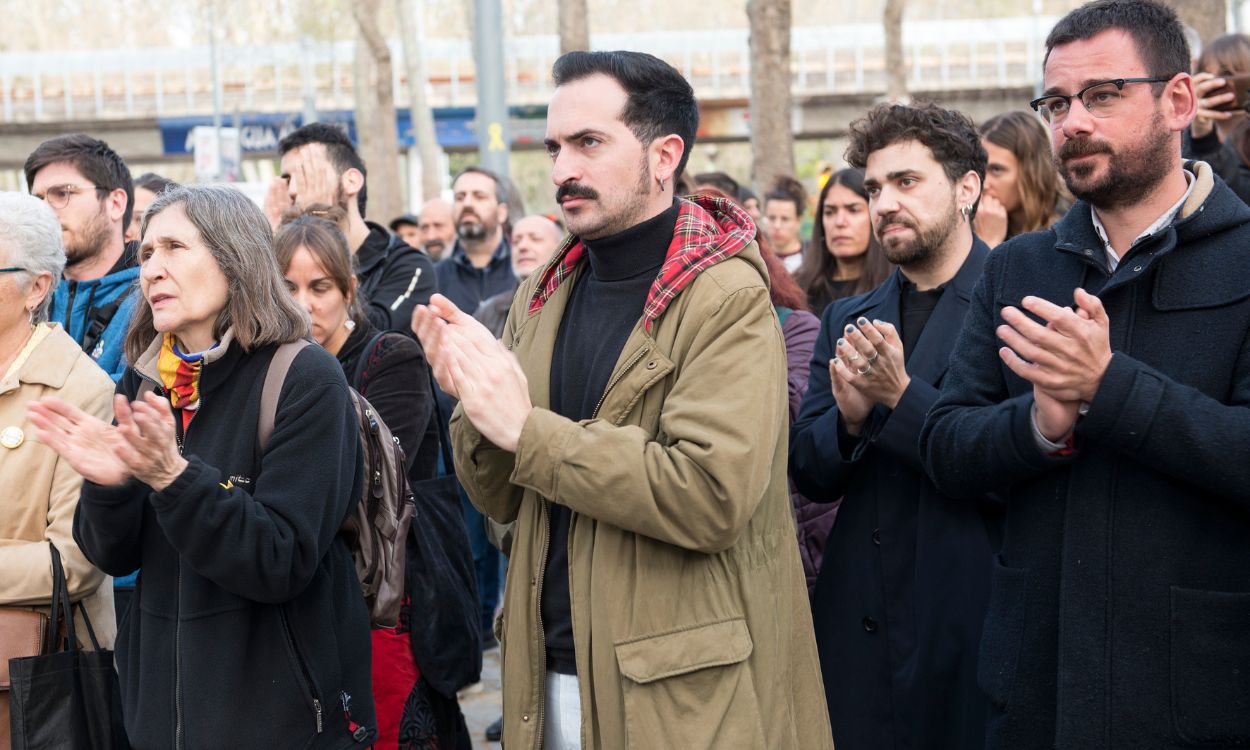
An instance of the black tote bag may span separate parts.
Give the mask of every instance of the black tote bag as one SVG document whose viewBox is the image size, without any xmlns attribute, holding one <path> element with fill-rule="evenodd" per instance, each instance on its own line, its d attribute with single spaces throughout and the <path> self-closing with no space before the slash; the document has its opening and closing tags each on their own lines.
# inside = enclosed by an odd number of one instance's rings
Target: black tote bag
<svg viewBox="0 0 1250 750">
<path fill-rule="evenodd" d="M 480 613 L 474 564 L 468 540 L 450 448 L 450 439 L 431 376 L 431 393 L 435 395 L 435 414 L 441 451 L 447 475 L 411 483 L 416 509 L 409 532 L 407 548 L 406 588 L 410 596 L 410 637 L 415 659 L 425 680 L 443 697 L 454 698 L 459 689 L 480 679 L 482 665 Z"/>
<path fill-rule="evenodd" d="M 41 655 L 10 659 L 12 750 L 127 750 L 129 746 L 122 723 L 119 683 L 113 665 L 113 651 L 100 649 L 84 607 L 78 607 L 95 651 L 80 651 L 62 562 L 56 547 L 52 545 L 53 593 L 50 616 Z"/>
</svg>

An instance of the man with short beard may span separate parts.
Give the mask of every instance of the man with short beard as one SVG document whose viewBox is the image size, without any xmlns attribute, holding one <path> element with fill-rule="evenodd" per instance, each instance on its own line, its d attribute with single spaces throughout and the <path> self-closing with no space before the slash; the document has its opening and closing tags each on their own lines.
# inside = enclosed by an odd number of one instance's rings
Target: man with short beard
<svg viewBox="0 0 1250 750">
<path fill-rule="evenodd" d="M 515 285 L 510 259 L 511 249 L 505 228 L 509 218 L 509 185 L 498 175 L 482 167 L 470 166 L 461 171 L 452 182 L 453 197 L 452 220 L 457 238 L 448 255 L 436 265 L 439 292 L 463 310 L 474 311 L 488 298 L 505 291 Z"/>
<path fill-rule="evenodd" d="M 874 291 L 834 302 L 823 313 L 806 396 L 791 431 L 790 468 L 795 485 L 809 500 L 831 502 L 843 497 L 812 596 L 812 610 L 834 742 L 839 750 L 889 748 L 972 750 L 981 747 L 987 706 L 975 680 L 976 653 L 988 592 L 988 561 L 996 544 L 994 515 L 986 503 L 954 503 L 934 487 L 920 466 L 917 442 L 924 416 L 937 397 L 973 289 L 990 250 L 973 234 L 973 223 L 988 160 L 972 122 L 962 114 L 929 104 L 912 106 L 882 104 L 851 125 L 847 162 L 863 170 L 874 232 L 896 270 Z"/>
<path fill-rule="evenodd" d="M 1030 104 L 1049 124 L 1060 169 L 1077 202 L 1052 229 L 1011 239 L 992 253 L 974 297 L 943 388 L 922 432 L 920 452 L 936 484 L 953 497 L 996 493 L 1005 503 L 1004 543 L 995 563 L 978 675 L 992 706 L 986 746 L 997 749 L 1240 747 L 1250 744 L 1250 654 L 1245 626 L 1250 619 L 1250 282 L 1250 210 L 1204 163 L 1182 161 L 1181 138 L 1197 107 L 1185 38 L 1174 11 L 1156 0 L 1097 0 L 1060 18 L 1047 39 L 1042 96 Z"/>
<path fill-rule="evenodd" d="M 782 337 L 769 297 L 766 271 L 748 215 L 730 201 L 707 197 L 677 199 L 674 191 L 697 132 L 698 106 L 690 85 L 667 63 L 640 52 L 569 52 L 555 62 L 545 142 L 570 239 L 517 291 L 502 340 L 440 295 L 417 315 L 418 333 L 440 383 L 461 398 L 452 425 L 457 473 L 474 503 L 497 523 L 515 522 L 503 616 L 503 743 L 510 748 L 613 750 L 620 748 L 768 748 L 772 750 L 832 750 L 791 512 L 785 465 L 786 367 Z"/>
<path fill-rule="evenodd" d="M 124 374 L 123 340 L 137 297 L 138 269 L 133 248 L 124 241 L 134 201 L 132 176 L 120 156 L 104 142 L 79 133 L 46 140 L 30 154 L 23 168 L 29 191 L 49 204 L 60 219 L 67 261 L 63 280 L 53 295 L 49 319 L 62 325 L 92 359 L 116 381 Z"/>
<path fill-rule="evenodd" d="M 433 264 L 428 257 L 410 247 L 380 224 L 366 220 L 367 176 L 366 166 L 345 131 L 332 123 L 318 122 L 306 125 L 283 137 L 278 146 L 281 162 L 281 174 L 272 182 L 265 201 L 265 210 L 272 226 L 277 229 L 285 212 L 292 208 L 305 209 L 317 205 L 336 205 L 346 213 L 345 233 L 356 270 L 358 293 L 370 322 L 381 330 L 409 331 L 412 312 L 417 304 L 427 302 L 435 288 Z"/>
</svg>

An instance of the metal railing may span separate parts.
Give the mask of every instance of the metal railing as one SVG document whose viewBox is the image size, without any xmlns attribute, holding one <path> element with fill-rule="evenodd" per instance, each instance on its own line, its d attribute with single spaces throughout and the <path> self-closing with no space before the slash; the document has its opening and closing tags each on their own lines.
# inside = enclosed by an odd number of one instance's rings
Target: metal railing
<svg viewBox="0 0 1250 750">
<path fill-rule="evenodd" d="M 44 122 L 195 115 L 212 111 L 211 49 L 206 45 L 194 47 L 0 54 L 0 122 Z M 1031 85 L 1040 79 L 1040 44 L 1056 19 L 1041 16 L 913 22 L 903 26 L 909 85 L 912 90 L 979 89 Z M 353 41 L 220 47 L 223 112 L 279 112 L 301 110 L 309 81 L 319 110 L 352 108 Z M 879 24 L 850 24 L 831 27 L 796 27 L 792 33 L 792 79 L 795 96 L 883 92 L 885 85 L 883 30 Z M 745 99 L 749 97 L 750 61 L 747 29 L 696 32 L 676 31 L 594 35 L 595 49 L 637 49 L 661 56 L 683 72 L 702 99 Z M 556 35 L 513 37 L 505 41 L 509 99 L 511 104 L 542 104 L 550 95 L 549 67 L 559 53 Z M 468 40 L 431 39 L 423 45 L 433 107 L 473 106 L 475 94 L 472 54 Z M 402 45 L 392 42 L 397 105 L 406 106 L 408 96 L 402 77 Z"/>
</svg>

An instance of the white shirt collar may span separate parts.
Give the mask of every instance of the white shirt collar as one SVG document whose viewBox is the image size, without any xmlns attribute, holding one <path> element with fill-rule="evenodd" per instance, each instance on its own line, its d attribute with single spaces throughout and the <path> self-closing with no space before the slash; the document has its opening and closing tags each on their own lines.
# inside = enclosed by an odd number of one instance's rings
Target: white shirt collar
<svg viewBox="0 0 1250 750">
<path fill-rule="evenodd" d="M 1187 182 L 1187 189 L 1177 202 L 1166 211 L 1131 243 L 1130 248 L 1145 238 L 1151 236 L 1171 224 L 1185 202 L 1191 196 L 1196 180 L 1194 176 L 1188 169 L 1182 170 Z M 1109 241 L 1105 228 L 1100 220 L 1096 209 L 1091 209 L 1093 227 L 1103 243 L 1108 265 L 1108 270 L 1113 273 L 1117 268 L 1120 258 L 1113 249 Z"/>
</svg>

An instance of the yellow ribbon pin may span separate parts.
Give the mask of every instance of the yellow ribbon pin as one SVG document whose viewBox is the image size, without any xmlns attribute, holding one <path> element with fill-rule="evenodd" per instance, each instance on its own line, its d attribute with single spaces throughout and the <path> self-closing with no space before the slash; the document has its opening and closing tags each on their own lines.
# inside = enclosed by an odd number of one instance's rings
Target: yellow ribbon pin
<svg viewBox="0 0 1250 750">
<path fill-rule="evenodd" d="M 488 150 L 493 151 L 502 151 L 506 150 L 506 145 L 503 140 L 503 134 L 502 125 L 498 123 L 491 123 L 488 127 L 489 141 L 488 146 Z"/>
</svg>

